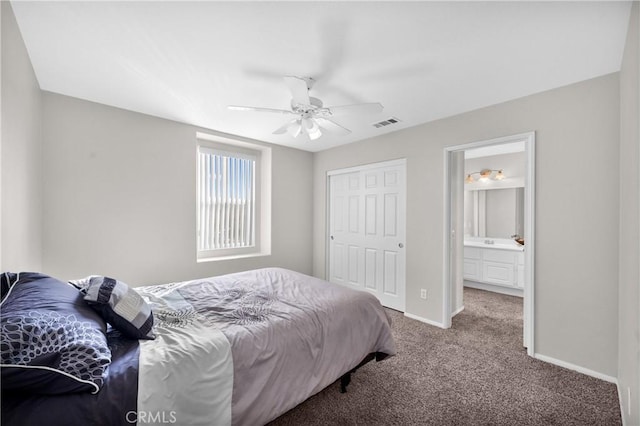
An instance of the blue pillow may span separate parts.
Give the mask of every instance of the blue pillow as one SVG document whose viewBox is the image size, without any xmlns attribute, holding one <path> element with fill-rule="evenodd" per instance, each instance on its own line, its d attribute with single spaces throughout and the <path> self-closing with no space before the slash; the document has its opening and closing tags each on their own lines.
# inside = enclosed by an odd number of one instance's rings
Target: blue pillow
<svg viewBox="0 0 640 426">
<path fill-rule="evenodd" d="M 93 308 L 101 314 L 102 318 L 127 337 L 138 339 L 155 339 L 153 332 L 153 315 L 150 307 L 140 295 L 126 284 L 112 278 L 100 276 L 91 276 L 87 285 L 83 285 L 82 291 L 85 295 L 84 300 Z"/>
<path fill-rule="evenodd" d="M 17 274 L 3 274 L 3 285 L 8 287 L 0 306 L 0 323 L 1 333 L 0 344 L 2 391 L 24 392 L 39 394 L 59 394 L 89 391 L 96 394 L 103 384 L 111 358 L 106 337 L 106 324 L 98 314 L 89 307 L 78 290 L 68 284 L 43 274 L 25 272 Z"/>
</svg>

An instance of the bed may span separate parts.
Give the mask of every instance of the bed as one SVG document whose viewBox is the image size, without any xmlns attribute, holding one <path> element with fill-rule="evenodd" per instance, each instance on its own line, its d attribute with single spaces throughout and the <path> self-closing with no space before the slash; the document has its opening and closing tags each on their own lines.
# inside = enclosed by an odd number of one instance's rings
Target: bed
<svg viewBox="0 0 640 426">
<path fill-rule="evenodd" d="M 117 425 L 121 424 L 256 425 L 266 424 L 341 378 L 343 390 L 355 368 L 372 359 L 379 361 L 396 353 L 388 316 L 375 296 L 281 268 L 268 268 L 216 277 L 133 289 L 114 279 L 95 276 L 73 282 L 78 288 L 40 274 L 8 276 L 3 284 L 2 322 L 2 424 Z M 24 350 L 16 340 L 34 342 L 41 338 L 25 334 L 43 314 L 48 318 L 72 318 L 74 324 L 85 324 L 80 341 L 90 343 L 81 356 L 92 355 L 90 368 L 78 368 L 79 377 L 71 378 L 46 354 L 23 356 Z M 35 300 L 39 300 L 42 310 L 55 310 L 63 303 L 62 313 L 33 313 Z M 119 296 L 123 301 L 131 295 L 133 301 L 110 306 Z M 15 364 L 37 364 L 39 359 L 45 366 L 19 365 Z M 49 287 L 56 289 L 53 296 L 47 293 Z M 65 293 L 60 303 L 56 292 Z M 48 331 L 54 338 L 61 331 Z"/>
</svg>

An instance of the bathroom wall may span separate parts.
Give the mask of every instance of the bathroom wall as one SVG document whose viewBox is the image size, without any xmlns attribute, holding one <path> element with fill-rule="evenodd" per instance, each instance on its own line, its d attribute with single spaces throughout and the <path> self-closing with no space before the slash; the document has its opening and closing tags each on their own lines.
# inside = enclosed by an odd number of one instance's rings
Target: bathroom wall
<svg viewBox="0 0 640 426">
<path fill-rule="evenodd" d="M 465 183 L 465 214 L 464 223 L 465 235 L 498 238 L 509 238 L 515 234 L 523 236 L 523 204 L 522 194 L 518 195 L 514 188 L 505 189 L 497 185 L 523 185 L 526 168 L 526 157 L 524 152 L 513 153 L 465 159 L 465 176 L 484 169 L 502 170 L 506 177 L 502 181 L 489 180 L 485 182 L 477 182 L 471 185 Z M 479 175 L 473 174 L 473 178 L 477 180 Z M 475 190 L 468 190 L 471 186 Z M 480 201 L 473 201 L 476 197 Z M 480 208 L 480 213 L 475 211 Z"/>
<path fill-rule="evenodd" d="M 518 233 L 517 224 L 517 215 L 518 211 L 522 212 L 522 208 L 518 210 L 516 188 L 511 188 L 507 189 L 494 189 L 484 191 L 486 195 L 485 207 L 486 237 L 503 238 L 509 238 L 513 235 Z"/>
</svg>

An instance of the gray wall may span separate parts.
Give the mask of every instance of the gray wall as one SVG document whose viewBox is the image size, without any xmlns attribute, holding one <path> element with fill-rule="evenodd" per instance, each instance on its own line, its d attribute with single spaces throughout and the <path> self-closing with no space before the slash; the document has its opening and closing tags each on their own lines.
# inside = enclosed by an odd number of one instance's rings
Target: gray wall
<svg viewBox="0 0 640 426">
<path fill-rule="evenodd" d="M 44 93 L 45 182 L 44 187 L 44 271 L 64 279 L 94 274 L 114 276 L 134 286 L 209 276 L 268 266 L 280 266 L 311 274 L 312 186 L 312 153 L 273 145 L 272 159 L 272 256 L 210 262 L 196 263 L 196 131 L 200 128 L 51 93 Z"/>
<path fill-rule="evenodd" d="M 0 270 L 8 271 L 40 270 L 42 266 L 42 148 L 41 128 L 42 95 L 11 7 L 9 1 L 1 1 L 1 88 L 2 96 L 0 158 Z"/>
<path fill-rule="evenodd" d="M 619 333 L 618 337 L 619 353 L 618 377 L 621 396 L 622 410 L 626 425 L 640 425 L 640 269 L 640 205 L 640 173 L 640 53 L 640 5 L 635 1 L 632 7 L 630 22 L 620 75 L 620 235 L 619 323 Z M 628 400 L 629 389 L 631 394 L 631 405 Z"/>
<path fill-rule="evenodd" d="M 536 261 L 535 330 L 536 352 L 611 376 L 617 375 L 618 291 L 618 194 L 616 181 L 609 179 L 586 179 L 596 170 L 617 170 L 619 162 L 619 81 L 616 73 L 363 141 L 317 153 L 314 157 L 314 232 L 313 271 L 316 276 L 325 277 L 325 221 L 326 171 L 396 158 L 407 158 L 407 312 L 438 322 L 442 322 L 443 258 L 443 147 L 536 130 L 536 185 Z M 419 299 L 419 288 L 428 288 L 429 300 Z"/>
</svg>

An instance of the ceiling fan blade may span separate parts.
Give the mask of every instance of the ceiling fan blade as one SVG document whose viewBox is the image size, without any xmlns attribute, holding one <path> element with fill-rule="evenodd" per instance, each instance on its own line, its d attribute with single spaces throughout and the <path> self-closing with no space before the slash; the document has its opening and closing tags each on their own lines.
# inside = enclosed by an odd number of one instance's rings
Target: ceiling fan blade
<svg viewBox="0 0 640 426">
<path fill-rule="evenodd" d="M 307 82 L 306 80 L 298 77 L 292 76 L 284 76 L 285 83 L 292 94 L 292 104 L 310 105 L 310 101 Z"/>
<path fill-rule="evenodd" d="M 346 105 L 339 106 L 335 106 L 327 108 L 330 112 L 330 116 L 354 115 L 361 114 L 372 114 L 381 112 L 383 108 L 382 104 L 378 103 L 364 103 L 360 104 Z"/>
<path fill-rule="evenodd" d="M 352 132 L 350 130 L 329 119 L 320 117 L 316 117 L 315 119 L 320 127 L 326 130 L 331 133 L 339 135 L 346 135 Z"/>
<path fill-rule="evenodd" d="M 256 107 L 242 106 L 230 105 L 226 107 L 230 110 L 244 111 L 265 112 L 283 114 L 289 115 L 294 113 L 293 111 L 278 109 Z"/>
<path fill-rule="evenodd" d="M 302 127 L 301 121 L 300 119 L 296 119 L 289 123 L 288 128 L 287 126 L 287 131 L 291 136 L 295 138 L 301 133 Z"/>
<path fill-rule="evenodd" d="M 293 119 L 285 124 L 274 131 L 273 130 L 272 134 L 283 134 L 287 132 L 289 128 L 295 124 L 298 120 L 299 119 Z"/>
</svg>

